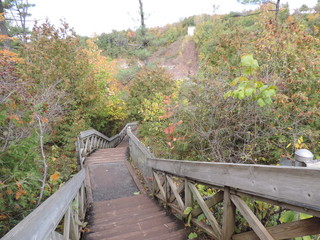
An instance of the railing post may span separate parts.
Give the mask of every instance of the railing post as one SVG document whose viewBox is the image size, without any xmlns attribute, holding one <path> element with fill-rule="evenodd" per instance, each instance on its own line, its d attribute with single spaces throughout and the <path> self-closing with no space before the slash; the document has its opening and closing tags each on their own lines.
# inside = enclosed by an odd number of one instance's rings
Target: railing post
<svg viewBox="0 0 320 240">
<path fill-rule="evenodd" d="M 64 220 L 64 234 L 63 232 L 64 239 L 69 239 L 70 235 L 70 231 L 71 215 L 71 206 L 69 206 L 67 212 L 65 213 Z"/>
<path fill-rule="evenodd" d="M 231 200 L 230 195 L 230 191 L 229 187 L 225 187 L 224 190 L 223 212 L 222 232 L 222 240 L 231 240 L 234 233 L 235 227 L 235 206 Z"/>
<path fill-rule="evenodd" d="M 193 207 L 193 198 L 192 193 L 189 187 L 189 184 L 187 179 L 185 179 L 185 190 L 184 188 L 185 194 L 185 208 L 189 207 Z"/>
</svg>

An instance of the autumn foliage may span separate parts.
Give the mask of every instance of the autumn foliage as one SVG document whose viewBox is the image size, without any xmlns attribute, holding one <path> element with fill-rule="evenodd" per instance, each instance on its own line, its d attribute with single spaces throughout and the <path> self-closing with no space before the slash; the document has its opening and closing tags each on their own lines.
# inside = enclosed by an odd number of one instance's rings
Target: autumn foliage
<svg viewBox="0 0 320 240">
<path fill-rule="evenodd" d="M 74 142 L 78 133 L 89 128 L 95 128 L 101 131 L 113 121 L 118 121 L 120 125 L 127 115 L 125 111 L 125 104 L 121 98 L 122 85 L 114 77 L 117 71 L 116 63 L 100 55 L 100 51 L 93 42 L 89 41 L 85 47 L 80 44 L 80 40 L 65 22 L 58 30 L 48 22 L 41 25 L 36 25 L 30 37 L 30 41 L 19 50 L 12 50 L 4 49 L 0 50 L 0 145 L 1 149 L 0 158 L 0 236 L 6 232 L 33 209 L 36 205 L 40 194 L 44 170 L 44 160 L 48 167 L 48 174 L 45 178 L 43 193 L 44 199 L 55 192 L 63 182 L 67 181 L 77 169 L 77 164 L 74 152 Z M 44 141 L 45 160 L 40 151 L 41 144 L 40 140 L 41 135 Z M 107 130 L 112 131 L 112 126 Z M 1 38 L 2 42 L 7 38 Z"/>
</svg>

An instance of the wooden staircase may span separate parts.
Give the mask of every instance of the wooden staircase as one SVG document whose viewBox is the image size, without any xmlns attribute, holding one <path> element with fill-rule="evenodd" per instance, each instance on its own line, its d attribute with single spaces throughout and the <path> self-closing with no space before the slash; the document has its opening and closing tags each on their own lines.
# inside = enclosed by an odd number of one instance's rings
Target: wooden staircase
<svg viewBox="0 0 320 240">
<path fill-rule="evenodd" d="M 151 240 L 162 239 L 182 240 L 187 239 L 186 232 L 176 220 L 167 215 L 167 213 L 155 202 L 145 195 L 141 195 L 94 203 L 90 212 L 90 232 L 86 236 L 86 240 L 100 240 L 104 239 L 113 240 L 134 240 L 147 239 Z"/>
<path fill-rule="evenodd" d="M 182 223 L 175 218 L 170 216 L 160 206 L 156 201 L 148 197 L 141 188 L 134 173 L 127 161 L 127 148 L 126 144 L 122 144 L 117 148 L 101 149 L 96 151 L 87 158 L 85 165 L 89 174 L 88 178 L 90 186 L 86 189 L 92 189 L 92 205 L 88 212 L 88 226 L 89 232 L 83 235 L 85 240 L 102 240 L 106 239 L 111 240 L 124 240 L 147 239 L 151 240 L 166 239 L 183 240 L 187 239 L 187 234 Z M 133 194 L 139 191 L 143 194 L 137 195 Z"/>
</svg>

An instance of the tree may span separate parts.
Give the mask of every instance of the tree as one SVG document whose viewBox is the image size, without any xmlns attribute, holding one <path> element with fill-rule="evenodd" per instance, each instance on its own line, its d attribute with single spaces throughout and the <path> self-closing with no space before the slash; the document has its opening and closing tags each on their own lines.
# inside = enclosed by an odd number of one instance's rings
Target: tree
<svg viewBox="0 0 320 240">
<path fill-rule="evenodd" d="M 305 12 L 309 11 L 309 7 L 305 4 L 303 4 L 299 9 L 300 12 Z"/>
<path fill-rule="evenodd" d="M 7 16 L 8 14 L 7 21 L 8 19 L 10 25 L 9 30 L 11 36 L 19 36 L 21 41 L 26 42 L 24 43 L 28 42 L 26 37 L 28 33 L 28 29 L 26 25 L 27 19 L 27 18 L 31 16 L 29 12 L 29 8 L 35 6 L 34 4 L 30 4 L 27 0 L 4 0 L 3 4 L 3 8 L 7 10 Z"/>
<path fill-rule="evenodd" d="M 280 7 L 280 0 L 276 0 L 276 2 L 268 0 L 239 0 L 237 1 L 241 3 L 242 4 L 262 4 L 269 3 L 275 5 L 275 9 L 270 11 L 275 11 L 275 18 L 277 19 Z"/>
</svg>

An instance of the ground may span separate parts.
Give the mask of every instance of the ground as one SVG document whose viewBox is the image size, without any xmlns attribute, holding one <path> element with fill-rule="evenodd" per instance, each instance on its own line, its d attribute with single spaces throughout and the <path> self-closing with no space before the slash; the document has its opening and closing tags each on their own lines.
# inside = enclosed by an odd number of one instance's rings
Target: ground
<svg viewBox="0 0 320 240">
<path fill-rule="evenodd" d="M 195 43 L 191 37 L 185 37 L 177 41 L 166 47 L 161 48 L 157 51 L 148 59 L 148 63 L 152 63 L 167 69 L 169 73 L 173 75 L 174 79 L 185 79 L 190 78 L 196 75 L 198 68 L 198 56 Z"/>
</svg>

